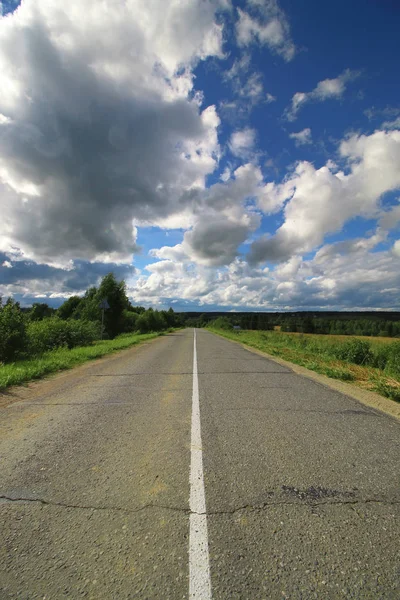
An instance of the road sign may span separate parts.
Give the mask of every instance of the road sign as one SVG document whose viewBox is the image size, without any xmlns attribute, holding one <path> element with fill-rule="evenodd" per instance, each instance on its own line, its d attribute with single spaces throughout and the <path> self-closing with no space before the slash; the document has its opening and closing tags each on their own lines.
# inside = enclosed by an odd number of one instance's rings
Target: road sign
<svg viewBox="0 0 400 600">
<path fill-rule="evenodd" d="M 99 308 L 103 309 L 109 309 L 110 307 L 108 303 L 107 299 L 103 299 L 99 304 Z"/>
</svg>

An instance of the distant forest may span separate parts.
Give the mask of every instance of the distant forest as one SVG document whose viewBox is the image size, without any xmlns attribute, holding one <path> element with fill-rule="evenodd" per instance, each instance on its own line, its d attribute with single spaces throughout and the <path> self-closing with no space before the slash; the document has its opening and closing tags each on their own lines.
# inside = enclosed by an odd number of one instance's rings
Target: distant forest
<svg viewBox="0 0 400 600">
<path fill-rule="evenodd" d="M 268 330 L 279 329 L 285 332 L 309 333 L 339 335 L 377 336 L 388 337 L 400 337 L 400 312 L 327 312 L 296 312 L 284 313 L 244 312 L 236 313 L 218 312 L 202 313 L 198 312 L 178 313 L 180 317 L 184 316 L 185 325 L 190 326 L 203 327 L 215 319 L 222 317 L 228 320 L 232 327 L 236 326 L 248 330 Z"/>
</svg>

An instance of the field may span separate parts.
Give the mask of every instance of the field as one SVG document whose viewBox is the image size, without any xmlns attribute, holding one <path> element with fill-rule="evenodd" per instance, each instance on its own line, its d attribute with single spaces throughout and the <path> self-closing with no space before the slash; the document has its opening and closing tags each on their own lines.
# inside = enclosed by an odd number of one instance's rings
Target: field
<svg viewBox="0 0 400 600">
<path fill-rule="evenodd" d="M 332 340 L 341 341 L 347 341 L 350 339 L 358 339 L 370 342 L 373 346 L 374 344 L 391 343 L 395 343 L 400 341 L 400 338 L 391 337 L 369 336 L 342 335 L 322 334 L 315 334 L 287 332 L 281 332 L 279 326 L 273 328 L 274 330 L 280 332 L 280 334 L 288 336 L 304 336 L 304 337 L 317 339 L 328 338 Z"/>
<path fill-rule="evenodd" d="M 162 333 L 138 334 L 124 334 L 119 336 L 112 340 L 95 341 L 92 345 L 70 349 L 60 348 L 48 352 L 37 358 L 27 360 L 23 360 L 8 364 L 0 365 L 0 390 L 10 386 L 24 383 L 32 380 L 41 378 L 46 375 L 77 366 L 87 361 L 99 358 L 103 356 L 129 347 L 164 334 Z"/>
<path fill-rule="evenodd" d="M 209 328 L 215 333 L 300 365 L 327 376 L 349 382 L 365 389 L 377 392 L 396 401 L 400 402 L 400 340 L 395 338 L 383 338 L 329 335 L 286 333 L 275 331 L 237 331 Z"/>
</svg>

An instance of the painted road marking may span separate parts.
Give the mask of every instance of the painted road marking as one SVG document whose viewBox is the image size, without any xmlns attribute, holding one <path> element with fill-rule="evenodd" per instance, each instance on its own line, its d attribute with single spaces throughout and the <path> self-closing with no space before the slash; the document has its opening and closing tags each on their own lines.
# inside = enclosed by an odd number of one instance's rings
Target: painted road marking
<svg viewBox="0 0 400 600">
<path fill-rule="evenodd" d="M 192 405 L 191 440 L 190 492 L 190 522 L 189 545 L 189 598 L 193 600 L 210 600 L 212 596 L 211 591 L 211 585 L 209 559 L 207 523 L 203 466 L 200 415 L 197 359 L 196 340 L 196 332 L 194 328 L 193 380 Z"/>
</svg>

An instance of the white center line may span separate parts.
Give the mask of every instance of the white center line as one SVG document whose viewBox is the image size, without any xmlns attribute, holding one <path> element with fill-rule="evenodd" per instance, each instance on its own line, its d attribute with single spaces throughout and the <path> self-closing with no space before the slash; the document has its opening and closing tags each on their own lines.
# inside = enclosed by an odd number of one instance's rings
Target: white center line
<svg viewBox="0 0 400 600">
<path fill-rule="evenodd" d="M 196 341 L 196 331 L 194 328 L 193 382 L 192 404 L 191 441 L 190 491 L 190 522 L 189 545 L 189 599 L 194 600 L 210 600 L 212 596 L 211 589 L 206 508 L 203 466 L 199 396 Z"/>
</svg>

